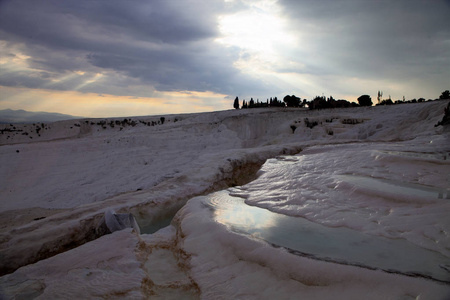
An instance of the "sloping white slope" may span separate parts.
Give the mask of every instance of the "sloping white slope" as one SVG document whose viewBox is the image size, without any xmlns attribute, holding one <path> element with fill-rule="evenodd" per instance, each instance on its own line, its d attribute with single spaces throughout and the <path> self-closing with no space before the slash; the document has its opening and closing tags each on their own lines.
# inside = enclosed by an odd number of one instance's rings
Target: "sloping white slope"
<svg viewBox="0 0 450 300">
<path fill-rule="evenodd" d="M 56 256 L 51 259 L 41 261 L 35 264 L 24 267 L 17 271 L 14 276 L 3 276 L 0 280 L 0 292 L 5 298 L 20 299 L 98 299 L 102 298 L 115 299 L 142 299 L 141 282 L 145 277 L 145 273 L 140 267 L 140 262 L 135 250 L 138 245 L 139 239 L 129 230 L 124 230 L 104 237 L 68 252 Z"/>
<path fill-rule="evenodd" d="M 19 134 L 9 139 L 4 138 L 9 132 L 1 133 L 0 162 L 2 166 L 0 176 L 2 184 L 0 190 L 0 211 L 32 207 L 55 208 L 71 208 L 85 204 L 104 200 L 120 193 L 148 189 L 170 177 L 181 175 L 189 175 L 193 165 L 206 163 L 204 157 L 236 149 L 293 143 L 313 144 L 317 141 L 324 142 L 343 142 L 352 140 L 369 141 L 408 139 L 431 135 L 442 129 L 432 127 L 442 115 L 445 102 L 439 102 L 402 105 L 391 107 L 379 107 L 316 111 L 259 109 L 175 116 L 166 116 L 164 125 L 147 126 L 138 121 L 157 122 L 159 118 L 130 118 L 137 126 L 125 125 L 97 125 L 101 120 L 66 121 L 48 124 L 39 131 L 40 136 L 29 128 L 22 129 L 30 134 L 26 136 Z M 311 130 L 304 125 L 304 118 L 322 123 Z M 355 125 L 343 123 L 353 121 L 364 123 Z M 105 122 L 117 121 L 122 119 L 112 119 Z M 19 127 L 31 125 L 15 125 L 19 131 Z M 294 134 L 291 126 L 296 127 Z"/>
<path fill-rule="evenodd" d="M 179 243 L 190 258 L 191 276 L 198 283 L 204 299 L 375 299 L 429 299 L 444 300 L 450 295 L 449 285 L 442 284 L 431 281 L 345 265 L 325 262 L 291 254 L 282 248 L 276 248 L 260 240 L 232 232 L 225 226 L 213 220 L 210 208 L 204 205 L 205 197 L 200 197 L 190 200 L 177 216 L 176 223 L 179 234 Z"/>
<path fill-rule="evenodd" d="M 366 216 L 367 211 L 341 198 L 342 211 L 332 202 L 333 190 L 339 188 L 347 189 L 350 198 L 365 194 L 364 199 L 371 199 L 372 190 L 339 176 L 356 175 L 398 181 L 410 181 L 442 189 L 448 187 L 447 171 L 450 148 L 449 132 L 434 126 L 442 117 L 446 101 L 393 106 L 312 111 L 293 109 L 249 109 L 200 114 L 164 116 L 164 125 L 159 117 L 98 120 L 66 121 L 41 125 L 41 129 L 6 125 L 0 135 L 0 179 L 1 253 L 7 262 L 20 266 L 38 260 L 40 255 L 56 253 L 72 242 L 81 243 L 87 231 L 100 222 L 105 208 L 112 208 L 118 212 L 133 212 L 141 226 L 170 216 L 191 197 L 231 185 L 242 185 L 267 158 L 282 154 L 292 154 L 303 148 L 304 152 L 296 160 L 301 169 L 281 169 L 271 173 L 263 168 L 260 178 L 246 186 L 240 192 L 250 203 L 291 215 L 298 215 L 330 226 L 344 226 L 363 231 L 396 237 L 402 234 L 410 240 L 448 255 L 448 233 L 449 226 L 439 221 L 436 227 L 426 216 L 427 211 L 419 207 L 416 221 L 427 224 L 426 230 L 410 226 L 407 233 L 402 232 L 402 216 L 395 218 L 395 213 L 380 209 L 392 205 L 384 200 L 378 200 L 379 212 Z M 257 299 L 265 289 L 247 290 L 257 277 L 260 282 L 269 282 L 273 277 L 258 267 L 251 272 L 252 260 L 247 254 L 241 257 L 243 269 L 223 269 L 207 265 L 213 254 L 226 265 L 229 261 L 227 247 L 236 247 L 236 253 L 245 253 L 245 244 L 232 237 L 214 246 L 215 252 L 209 252 L 205 244 L 214 243 L 210 236 L 200 232 L 208 227 L 219 226 L 211 220 L 198 222 L 189 216 L 198 213 L 192 203 L 177 218 L 176 236 L 172 232 L 155 244 L 171 249 L 194 283 L 189 283 L 190 295 L 202 295 L 206 298 L 250 295 Z M 338 292 L 355 297 L 375 285 L 378 291 L 389 278 L 370 281 L 371 274 L 368 270 L 363 284 L 350 287 L 339 283 L 336 288 L 318 289 L 292 274 L 283 275 L 277 283 L 285 292 L 284 297 L 297 293 L 318 298 Z M 31 278 L 47 278 L 43 294 L 69 283 L 71 277 L 46 275 L 44 265 L 58 263 L 69 275 L 74 269 L 60 261 L 59 255 L 32 266 Z M 445 289 L 441 284 L 425 282 L 421 279 L 401 279 L 401 289 L 384 295 L 418 295 L 422 291 L 430 291 L 437 285 L 436 294 L 429 299 L 439 299 Z M 8 291 L 26 271 L 21 269 L 12 274 L 2 277 L 1 286 Z M 292 202 L 285 206 L 276 201 L 277 188 L 302 197 L 288 197 Z M 233 294 L 227 282 L 239 274 L 247 285 L 239 284 L 242 293 Z M 149 270 L 141 287 L 142 296 L 156 291 L 155 285 L 149 284 Z M 89 252 L 87 245 L 68 252 L 81 258 Z M 318 277 L 336 276 L 312 267 L 299 272 L 315 272 Z M 280 271 L 271 261 L 263 269 L 277 275 Z M 429 157 L 406 157 L 393 152 L 416 153 Z M 140 248 L 146 255 L 154 250 L 143 250 L 148 240 L 144 235 Z M 103 238 L 106 244 L 114 245 L 113 235 Z M 34 290 L 34 286 L 21 286 L 21 293 Z M 343 216 L 349 210 L 357 214 L 356 219 Z M 305 263 L 292 257 L 292 264 L 300 267 Z M 358 281 L 358 271 L 350 271 L 352 279 Z M 439 245 L 423 240 L 430 235 Z M 261 189 L 267 192 L 262 200 L 258 193 Z M 92 260 L 103 261 L 102 252 Z M 266 173 L 273 181 L 262 182 Z M 377 221 L 383 224 L 382 231 L 374 225 Z M 304 205 L 313 200 L 318 207 Z M 302 283 L 291 284 L 291 276 Z M 315 122 L 317 126 L 309 128 L 305 125 Z M 120 276 L 113 281 L 120 287 Z M 443 205 L 437 212 L 445 211 L 447 206 Z M 290 264 L 289 254 L 282 254 Z M 378 199 L 385 197 L 376 190 Z M 292 172 L 296 178 L 285 177 Z M 208 295 L 209 287 L 216 292 Z M 90 285 L 90 277 L 83 281 Z M 118 257 L 129 255 L 118 252 Z"/>
</svg>

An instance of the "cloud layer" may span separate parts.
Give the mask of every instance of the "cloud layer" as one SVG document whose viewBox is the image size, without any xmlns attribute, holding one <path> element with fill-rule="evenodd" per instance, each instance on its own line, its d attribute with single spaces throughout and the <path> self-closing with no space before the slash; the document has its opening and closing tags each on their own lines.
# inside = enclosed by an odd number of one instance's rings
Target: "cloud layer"
<svg viewBox="0 0 450 300">
<path fill-rule="evenodd" d="M 434 0 L 364 1 L 351 0 L 339 1 L 285 0 L 237 1 L 207 1 L 186 0 L 182 1 L 142 0 L 125 1 L 115 0 L 103 1 L 81 0 L 54 1 L 44 0 L 8 0 L 0 2 L 0 86 L 61 91 L 72 91 L 133 97 L 160 97 L 161 93 L 186 91 L 209 92 L 230 97 L 268 97 L 296 93 L 303 98 L 322 93 L 353 97 L 361 93 L 375 93 L 379 89 L 389 89 L 399 97 L 401 93 L 417 97 L 437 97 L 441 91 L 447 89 L 450 65 L 450 32 L 447 20 L 450 13 L 450 2 Z M 222 21 L 231 16 L 235 27 L 224 28 Z M 266 49 L 258 49 L 259 42 Z"/>
<path fill-rule="evenodd" d="M 120 81 L 123 85 L 148 84 L 159 90 L 190 90 L 223 92 L 224 88 L 217 81 L 232 81 L 237 72 L 232 66 L 233 60 L 233 53 L 215 46 L 211 41 L 217 34 L 214 19 L 221 5 L 211 5 L 215 10 L 208 9 L 196 11 L 199 2 L 185 1 L 63 1 L 27 1 L 21 0 L 2 3 L 0 16 L 1 38 L 5 41 L 6 55 L 13 58 L 19 53 L 30 57 L 26 59 L 27 69 L 11 74 L 2 74 L 1 83 L 5 85 L 18 85 L 32 88 L 43 87 L 47 82 L 52 89 L 69 90 L 76 88 L 77 80 L 70 82 L 50 83 L 52 79 L 58 78 L 64 73 L 81 71 L 86 78 L 97 73 L 105 73 L 113 82 L 95 87 L 84 88 L 80 91 L 92 91 L 99 87 L 100 92 L 108 92 L 108 86 Z M 82 76 L 78 81 L 86 81 Z"/>
</svg>

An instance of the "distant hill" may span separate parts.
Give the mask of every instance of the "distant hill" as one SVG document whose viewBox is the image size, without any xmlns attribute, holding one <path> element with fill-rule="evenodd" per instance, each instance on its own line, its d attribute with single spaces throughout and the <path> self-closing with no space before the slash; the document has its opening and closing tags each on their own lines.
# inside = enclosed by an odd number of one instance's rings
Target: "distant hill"
<svg viewBox="0 0 450 300">
<path fill-rule="evenodd" d="M 6 109 L 4 110 L 0 110 L 0 124 L 11 123 L 22 123 L 45 122 L 53 122 L 63 120 L 73 119 L 77 119 L 82 118 L 70 115 L 56 113 L 42 112 L 33 112 L 22 110 L 16 110 Z"/>
</svg>

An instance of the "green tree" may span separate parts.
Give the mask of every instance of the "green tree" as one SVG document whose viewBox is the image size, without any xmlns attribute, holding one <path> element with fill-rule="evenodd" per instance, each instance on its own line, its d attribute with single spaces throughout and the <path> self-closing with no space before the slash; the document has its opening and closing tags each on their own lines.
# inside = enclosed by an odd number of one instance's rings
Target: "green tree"
<svg viewBox="0 0 450 300">
<path fill-rule="evenodd" d="M 378 93 L 377 97 L 378 103 L 380 103 L 383 95 L 383 92 L 382 91 L 378 91 Z"/>
<path fill-rule="evenodd" d="M 296 95 L 289 96 L 291 95 L 286 95 L 283 100 L 286 104 L 287 107 L 300 107 L 301 105 L 301 99 L 295 96 Z"/>
<path fill-rule="evenodd" d="M 234 101 L 233 107 L 236 109 L 239 109 L 239 100 L 237 96 Z"/>
<path fill-rule="evenodd" d="M 372 100 L 370 96 L 368 95 L 362 95 L 357 99 L 359 104 L 359 105 L 364 106 L 372 106 Z"/>
<path fill-rule="evenodd" d="M 328 103 L 325 96 L 317 96 L 310 102 L 309 107 L 311 109 L 322 109 L 329 108 L 328 105 Z"/>
<path fill-rule="evenodd" d="M 450 99 L 450 91 L 448 90 L 447 90 L 443 92 L 442 93 L 439 98 L 442 99 Z"/>
</svg>

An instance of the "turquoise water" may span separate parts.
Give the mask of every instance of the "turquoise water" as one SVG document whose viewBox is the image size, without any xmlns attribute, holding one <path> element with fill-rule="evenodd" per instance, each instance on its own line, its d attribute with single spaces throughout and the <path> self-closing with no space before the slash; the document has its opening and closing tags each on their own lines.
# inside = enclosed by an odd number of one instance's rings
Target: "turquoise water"
<svg viewBox="0 0 450 300">
<path fill-rule="evenodd" d="M 225 225 L 232 231 L 252 236 L 266 241 L 276 247 L 283 247 L 295 254 L 322 260 L 358 266 L 373 269 L 379 269 L 389 272 L 400 273 L 406 275 L 423 277 L 443 282 L 450 283 L 449 259 L 440 253 L 417 246 L 403 239 L 390 239 L 379 236 L 369 235 L 352 229 L 327 227 L 299 217 L 292 217 L 272 212 L 265 209 L 247 205 L 243 199 L 230 196 L 226 190 L 209 195 L 205 204 L 214 209 L 214 219 Z"/>
</svg>

